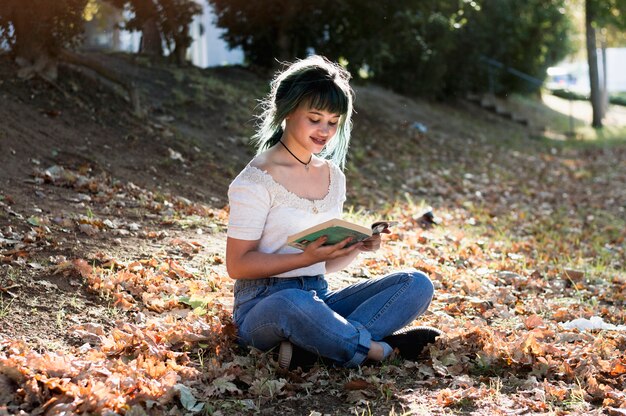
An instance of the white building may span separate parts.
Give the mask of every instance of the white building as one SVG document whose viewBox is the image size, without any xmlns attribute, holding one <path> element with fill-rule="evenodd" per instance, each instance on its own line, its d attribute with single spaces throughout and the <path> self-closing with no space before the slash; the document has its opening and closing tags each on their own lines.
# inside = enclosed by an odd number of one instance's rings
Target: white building
<svg viewBox="0 0 626 416">
<path fill-rule="evenodd" d="M 230 50 L 226 42 L 220 38 L 224 30 L 217 28 L 214 23 L 215 17 L 212 7 L 203 2 L 203 13 L 195 17 L 190 29 L 193 42 L 188 51 L 189 60 L 195 65 L 202 68 L 214 66 L 240 64 L 244 63 L 244 54 L 240 48 Z M 90 48 L 105 49 L 132 52 L 138 52 L 141 38 L 141 32 L 131 32 L 115 28 L 115 22 L 94 22 L 87 22 L 86 29 L 87 37 L 85 47 Z M 118 19 L 122 17 L 120 12 Z"/>
<path fill-rule="evenodd" d="M 579 60 L 577 61 L 563 62 L 557 66 L 548 69 L 548 78 L 546 86 L 551 89 L 561 88 L 566 89 L 583 94 L 589 94 L 590 90 L 589 80 L 588 65 L 587 60 Z M 607 74 L 607 89 L 609 93 L 622 92 L 626 92 L 626 48 L 606 48 Z M 602 49 L 597 50 L 600 79 L 601 85 L 604 72 L 602 65 Z"/>
<path fill-rule="evenodd" d="M 230 50 L 226 42 L 221 39 L 221 35 L 225 31 L 216 27 L 214 23 L 215 15 L 211 6 L 204 4 L 203 9 L 203 14 L 196 16 L 191 28 L 191 34 L 194 41 L 189 50 L 190 59 L 194 65 L 204 68 L 212 66 L 241 64 L 245 61 L 243 51 L 239 48 Z M 201 24 L 205 32 L 201 34 Z"/>
</svg>

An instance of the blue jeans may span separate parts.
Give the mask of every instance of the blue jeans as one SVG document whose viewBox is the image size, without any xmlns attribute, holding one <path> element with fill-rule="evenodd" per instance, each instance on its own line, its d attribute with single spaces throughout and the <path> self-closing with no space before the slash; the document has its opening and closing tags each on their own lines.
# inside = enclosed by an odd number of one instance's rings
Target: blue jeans
<svg viewBox="0 0 626 416">
<path fill-rule="evenodd" d="M 269 350 L 285 340 L 347 367 L 356 367 L 365 360 L 372 340 L 377 341 L 412 322 L 416 317 L 424 313 L 430 304 L 434 292 L 432 283 L 426 275 L 417 271 L 405 271 L 391 274 L 381 278 L 367 280 L 335 291 L 329 291 L 327 282 L 323 275 L 291 278 L 267 278 L 248 280 L 236 280 L 235 287 L 234 320 L 238 326 L 240 343 L 244 345 L 250 345 L 262 350 Z"/>
</svg>

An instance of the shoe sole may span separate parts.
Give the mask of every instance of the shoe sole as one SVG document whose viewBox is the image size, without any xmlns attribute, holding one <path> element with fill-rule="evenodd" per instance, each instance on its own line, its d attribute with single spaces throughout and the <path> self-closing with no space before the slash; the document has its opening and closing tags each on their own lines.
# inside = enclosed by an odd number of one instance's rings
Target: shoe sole
<svg viewBox="0 0 626 416">
<path fill-rule="evenodd" d="M 406 327 L 396 331 L 391 334 L 391 336 L 404 334 L 407 333 L 416 331 L 420 331 L 436 333 L 438 337 L 444 334 L 441 330 L 432 327 L 426 326 L 416 326 L 414 327 Z"/>
<path fill-rule="evenodd" d="M 278 364 L 280 368 L 285 369 L 289 369 L 293 353 L 293 347 L 290 341 L 282 341 L 279 348 L 278 360 Z"/>
</svg>

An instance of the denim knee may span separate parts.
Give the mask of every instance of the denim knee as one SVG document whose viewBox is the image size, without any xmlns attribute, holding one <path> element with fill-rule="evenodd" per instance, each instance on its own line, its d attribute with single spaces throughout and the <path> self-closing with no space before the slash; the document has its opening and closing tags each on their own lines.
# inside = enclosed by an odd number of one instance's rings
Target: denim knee
<svg viewBox="0 0 626 416">
<path fill-rule="evenodd" d="M 419 271 L 409 272 L 408 275 L 412 281 L 409 290 L 411 295 L 415 301 L 415 305 L 418 310 L 419 314 L 424 312 L 430 304 L 434 293 L 434 285 L 427 275 Z"/>
<path fill-rule="evenodd" d="M 415 283 L 421 290 L 425 297 L 432 298 L 434 291 L 434 286 L 432 282 L 428 276 L 424 273 L 420 271 L 416 271 L 411 273 L 411 277 L 412 277 Z"/>
<path fill-rule="evenodd" d="M 276 322 L 280 324 L 287 333 L 290 333 L 294 325 L 299 325 L 303 316 L 307 315 L 317 307 L 313 305 L 317 302 L 322 303 L 324 302 L 317 298 L 315 292 L 292 288 L 281 290 L 267 297 L 264 301 L 264 310 L 272 310 L 276 315 Z"/>
</svg>

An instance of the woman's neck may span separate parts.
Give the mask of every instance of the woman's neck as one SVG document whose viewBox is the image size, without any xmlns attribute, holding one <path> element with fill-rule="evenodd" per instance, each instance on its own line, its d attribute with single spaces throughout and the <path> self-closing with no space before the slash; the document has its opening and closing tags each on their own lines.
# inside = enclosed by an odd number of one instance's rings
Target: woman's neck
<svg viewBox="0 0 626 416">
<path fill-rule="evenodd" d="M 279 150 L 286 154 L 287 157 L 292 159 L 307 167 L 312 161 L 313 154 L 294 140 L 289 140 L 288 136 L 284 135 L 283 136 L 278 144 Z"/>
</svg>

